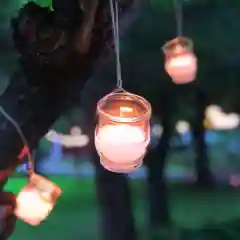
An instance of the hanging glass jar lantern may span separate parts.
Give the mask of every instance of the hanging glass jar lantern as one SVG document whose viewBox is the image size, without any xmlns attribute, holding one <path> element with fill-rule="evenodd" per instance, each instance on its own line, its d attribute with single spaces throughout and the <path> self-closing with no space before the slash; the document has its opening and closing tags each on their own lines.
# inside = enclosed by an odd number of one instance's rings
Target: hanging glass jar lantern
<svg viewBox="0 0 240 240">
<path fill-rule="evenodd" d="M 16 216 L 20 219 L 31 225 L 38 225 L 45 219 L 46 219 L 49 214 L 52 210 L 58 197 L 59 197 L 61 193 L 61 189 L 55 184 L 43 177 L 33 173 L 29 180 L 29 184 L 23 188 L 20 192 L 17 197 L 17 206 L 15 212 Z"/>
<path fill-rule="evenodd" d="M 123 92 L 119 93 L 111 93 L 100 100 L 97 105 L 98 122 L 95 131 L 95 146 L 101 160 L 101 164 L 109 171 L 120 173 L 128 173 L 133 171 L 141 165 L 147 150 L 148 145 L 150 141 L 150 125 L 149 121 L 151 116 L 151 106 L 149 102 L 143 98 L 137 95 L 131 94 L 127 92 Z"/>
<path fill-rule="evenodd" d="M 196 75 L 197 71 L 197 59 L 194 53 L 193 52 L 193 43 L 190 39 L 183 37 L 178 37 L 168 42 L 163 46 L 163 50 L 165 54 L 165 68 L 167 72 L 172 79 L 174 83 L 179 84 L 184 84 L 189 83 L 195 80 Z"/>
</svg>

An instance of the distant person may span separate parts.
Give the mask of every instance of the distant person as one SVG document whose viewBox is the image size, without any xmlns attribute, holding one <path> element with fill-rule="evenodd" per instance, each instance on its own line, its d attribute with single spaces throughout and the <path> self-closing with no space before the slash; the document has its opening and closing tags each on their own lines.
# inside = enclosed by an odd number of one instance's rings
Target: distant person
<svg viewBox="0 0 240 240">
<path fill-rule="evenodd" d="M 78 126 L 73 126 L 71 127 L 69 133 L 71 134 L 67 134 L 57 133 L 57 132 L 53 130 L 49 131 L 46 137 L 49 141 L 54 142 L 61 144 L 64 156 L 65 155 L 67 155 L 71 157 L 73 161 L 73 166 L 77 177 L 79 177 L 78 170 L 82 158 L 89 155 L 89 150 L 88 146 L 89 142 L 90 141 L 88 136 L 82 133 L 82 129 Z"/>
</svg>

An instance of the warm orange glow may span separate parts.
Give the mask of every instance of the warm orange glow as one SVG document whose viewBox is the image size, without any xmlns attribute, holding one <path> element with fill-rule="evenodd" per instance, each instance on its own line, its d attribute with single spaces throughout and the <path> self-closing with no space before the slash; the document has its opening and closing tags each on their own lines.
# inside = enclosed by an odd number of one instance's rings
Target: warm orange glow
<svg viewBox="0 0 240 240">
<path fill-rule="evenodd" d="M 123 107 L 120 107 L 120 111 L 123 112 L 133 112 L 133 108 L 129 107 L 125 107 L 127 106 Z"/>
<path fill-rule="evenodd" d="M 25 187 L 21 190 L 17 197 L 17 206 L 15 212 L 16 216 L 20 219 L 31 225 L 38 225 L 44 220 L 45 220 L 52 210 L 55 204 L 57 198 L 60 196 L 61 192 L 60 188 L 56 185 L 48 180 L 40 176 L 33 174 L 33 178 L 30 178 L 30 183 Z"/>
<path fill-rule="evenodd" d="M 17 198 L 17 208 L 15 213 L 18 218 L 21 219 L 27 223 L 31 225 L 39 225 L 43 220 L 47 218 L 47 217 L 52 210 L 53 208 L 53 203 L 48 202 L 44 200 L 36 189 L 32 188 L 24 188 L 19 194 Z"/>
<path fill-rule="evenodd" d="M 150 139 L 150 128 L 149 121 L 151 113 L 151 106 L 146 100 L 136 95 L 124 92 L 126 93 L 117 93 L 111 94 L 100 100 L 98 104 L 98 122 L 95 133 L 95 145 L 101 160 L 101 164 L 110 171 L 125 173 L 131 172 L 141 165 L 144 157 L 145 156 Z"/>
<path fill-rule="evenodd" d="M 165 68 L 167 72 L 172 79 L 174 83 L 179 84 L 184 84 L 189 83 L 195 80 L 197 71 L 197 59 L 195 55 L 192 50 L 193 46 L 193 44 L 191 40 L 183 37 L 180 37 L 170 41 L 163 46 L 163 50 L 165 54 L 166 59 L 165 62 Z"/>
<path fill-rule="evenodd" d="M 205 128 L 209 129 L 212 128 L 211 123 L 209 119 L 205 118 L 203 123 Z"/>
<path fill-rule="evenodd" d="M 180 84 L 185 84 L 194 81 L 195 77 L 196 77 L 197 67 L 197 60 L 194 54 L 192 53 L 184 53 L 186 54 L 178 55 L 178 56 L 167 59 L 165 65 L 166 70 L 175 83 Z"/>
</svg>

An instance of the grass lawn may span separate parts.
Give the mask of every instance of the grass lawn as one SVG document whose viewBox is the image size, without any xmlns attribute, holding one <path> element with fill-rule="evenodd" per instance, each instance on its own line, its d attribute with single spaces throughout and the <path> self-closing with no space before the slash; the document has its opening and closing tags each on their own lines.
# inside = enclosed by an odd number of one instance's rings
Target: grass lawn
<svg viewBox="0 0 240 240">
<path fill-rule="evenodd" d="M 166 237 L 160 239 L 177 239 L 189 240 L 193 239 L 220 240 L 240 240 L 240 191 L 222 189 L 206 192 L 198 192 L 193 190 L 187 186 L 173 186 L 170 190 L 170 204 L 172 217 L 174 225 L 173 229 L 174 237 Z M 78 180 L 68 177 L 55 177 L 51 179 L 62 187 L 63 193 L 55 209 L 46 222 L 37 227 L 32 227 L 18 220 L 16 231 L 11 240 L 36 240 L 41 239 L 50 240 L 54 239 L 63 240 L 69 239 L 74 240 L 96 240 L 100 239 L 98 229 L 98 217 L 94 183 L 91 179 Z M 146 210 L 144 193 L 142 190 L 142 181 L 132 181 L 132 186 L 134 198 L 135 214 L 140 235 L 143 237 L 138 239 L 146 240 L 150 238 L 147 235 Z M 8 184 L 7 189 L 15 193 L 24 186 L 25 182 L 23 178 L 13 177 Z"/>
</svg>

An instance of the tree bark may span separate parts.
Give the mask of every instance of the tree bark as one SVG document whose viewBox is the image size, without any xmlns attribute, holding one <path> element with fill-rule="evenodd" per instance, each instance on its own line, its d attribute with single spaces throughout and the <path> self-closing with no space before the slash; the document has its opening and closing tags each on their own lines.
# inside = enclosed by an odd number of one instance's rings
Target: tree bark
<svg viewBox="0 0 240 240">
<path fill-rule="evenodd" d="M 111 173 L 106 170 L 100 165 L 99 156 L 95 152 L 94 161 L 96 172 L 96 182 L 97 194 L 100 207 L 100 213 L 102 217 L 102 228 L 101 226 L 102 234 L 102 239 L 107 240 L 136 240 L 137 238 L 135 230 L 134 221 L 131 203 L 131 195 L 129 187 L 127 178 L 123 174 Z"/>
</svg>

